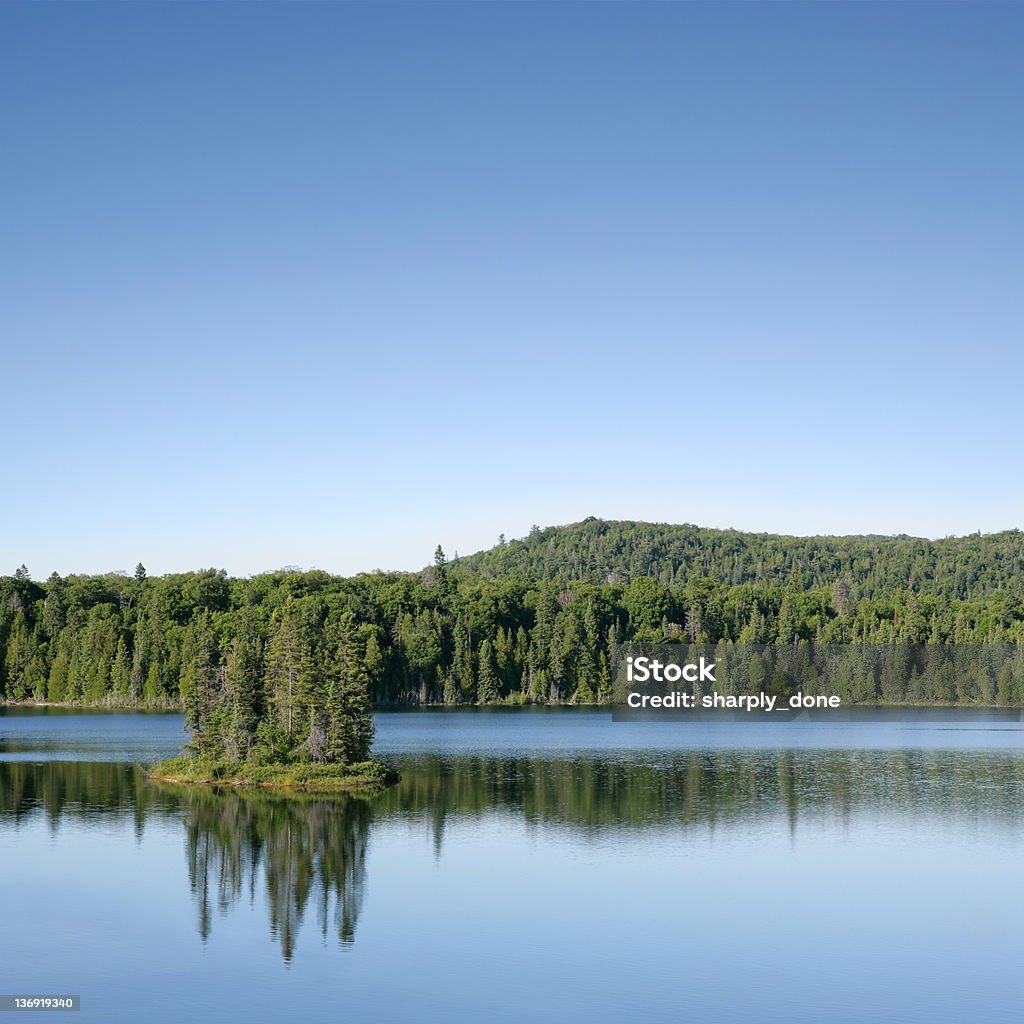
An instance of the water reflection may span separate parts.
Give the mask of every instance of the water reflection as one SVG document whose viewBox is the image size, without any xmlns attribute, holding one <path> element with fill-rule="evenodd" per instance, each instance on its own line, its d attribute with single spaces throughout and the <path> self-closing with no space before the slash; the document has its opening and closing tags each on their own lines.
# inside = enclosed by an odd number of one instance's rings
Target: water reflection
<svg viewBox="0 0 1024 1024">
<path fill-rule="evenodd" d="M 66 820 L 86 826 L 130 820 L 138 840 L 143 837 L 147 821 L 175 816 L 179 811 L 180 797 L 152 785 L 141 768 L 131 765 L 90 761 L 48 761 L 41 763 L 25 761 L 0 761 L 0 828 L 17 827 L 41 816 L 45 818 L 51 834 L 56 835 Z"/>
<path fill-rule="evenodd" d="M 403 783 L 378 798 L 376 813 L 381 817 L 417 818 L 431 822 L 439 845 L 448 820 L 496 811 L 511 812 L 530 822 L 596 835 L 631 831 L 712 829 L 727 826 L 752 830 L 782 818 L 795 830 L 801 822 L 828 821 L 840 826 L 856 815 L 931 818 L 1016 826 L 1024 819 L 1024 759 L 1012 751 L 866 750 L 703 750 L 644 757 L 629 751 L 617 757 L 552 758 L 424 757 L 403 766 Z"/>
<path fill-rule="evenodd" d="M 242 898 L 254 903 L 260 888 L 265 895 L 271 935 L 280 945 L 284 959 L 289 962 L 294 954 L 296 938 L 308 908 L 315 908 L 321 934 L 326 939 L 331 932 L 343 946 L 353 943 L 365 885 L 367 843 L 372 817 L 372 797 L 292 795 L 186 787 L 180 798 L 186 826 L 188 874 L 199 917 L 199 930 L 204 940 L 210 935 L 213 906 L 227 914 Z"/>
<path fill-rule="evenodd" d="M 409 756 L 402 761 L 402 783 L 378 796 L 323 796 L 152 784 L 138 766 L 92 762 L 0 762 L 0 830 L 19 829 L 41 818 L 54 836 L 65 825 L 130 824 L 141 843 L 148 822 L 182 823 L 189 883 L 203 940 L 211 934 L 217 914 L 228 915 L 241 904 L 264 905 L 269 931 L 286 962 L 295 956 L 297 935 L 306 919 L 315 917 L 321 935 L 344 946 L 354 942 L 367 884 L 367 848 L 373 829 L 391 821 L 423 824 L 439 857 L 443 852 L 446 832 L 453 823 L 483 822 L 497 815 L 534 827 L 598 841 L 641 840 L 650 834 L 671 835 L 685 855 L 689 839 L 712 840 L 721 835 L 758 837 L 781 831 L 797 843 L 805 827 L 842 833 L 860 824 L 884 820 L 914 836 L 941 829 L 967 835 L 1001 831 L 1019 840 L 1024 819 L 1024 760 L 1013 750 L 941 749 L 759 750 L 621 751 L 571 757 Z M 377 876 L 373 884 L 387 887 L 389 879 Z"/>
</svg>

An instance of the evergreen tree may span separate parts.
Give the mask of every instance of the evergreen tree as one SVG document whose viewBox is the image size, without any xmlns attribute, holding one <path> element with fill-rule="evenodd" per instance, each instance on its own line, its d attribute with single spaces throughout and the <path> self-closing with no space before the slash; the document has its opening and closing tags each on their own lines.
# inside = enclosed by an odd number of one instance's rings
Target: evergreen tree
<svg viewBox="0 0 1024 1024">
<path fill-rule="evenodd" d="M 123 635 L 118 641 L 115 657 L 111 669 L 111 685 L 112 693 L 117 703 L 127 705 L 133 703 L 135 696 L 132 692 L 131 683 L 131 660 L 128 653 L 128 648 Z"/>
<path fill-rule="evenodd" d="M 20 607 L 15 614 L 12 628 L 8 638 L 5 661 L 6 695 L 9 700 L 24 701 L 30 694 L 30 683 L 26 676 L 26 671 L 32 656 L 32 648 L 26 614 Z"/>
<path fill-rule="evenodd" d="M 367 679 L 352 612 L 346 611 L 340 617 L 334 630 L 331 670 L 327 682 L 327 743 L 328 757 L 332 762 L 357 763 L 368 758 L 374 730 L 367 686 Z"/>
<path fill-rule="evenodd" d="M 243 611 L 236 634 L 229 644 L 225 662 L 224 681 L 226 699 L 230 715 L 225 741 L 225 753 L 232 760 L 246 760 L 256 741 L 257 728 L 266 708 L 263 680 L 262 643 L 254 613 L 250 606 Z"/>
<path fill-rule="evenodd" d="M 485 639 L 480 646 L 479 655 L 479 666 L 477 688 L 477 699 L 479 703 L 484 704 L 497 703 L 501 698 L 500 687 L 495 662 L 493 648 L 490 640 Z"/>
<path fill-rule="evenodd" d="M 70 640 L 62 637 L 50 668 L 47 685 L 46 698 L 50 703 L 60 703 L 69 698 L 67 690 L 70 658 L 68 650 Z"/>
<path fill-rule="evenodd" d="M 447 611 L 449 607 L 451 595 L 451 582 L 449 577 L 447 561 L 445 554 L 440 544 L 435 549 L 433 571 L 438 593 L 438 604 L 441 609 Z"/>
<path fill-rule="evenodd" d="M 308 669 L 306 643 L 301 631 L 294 598 L 289 595 L 282 610 L 272 623 L 270 637 L 267 648 L 265 679 L 267 697 L 276 723 L 286 734 L 290 743 L 295 741 L 297 692 L 303 672 Z"/>
<path fill-rule="evenodd" d="M 201 608 L 195 614 L 187 629 L 183 643 L 180 688 L 187 726 L 191 735 L 191 747 L 198 756 L 216 756 L 221 752 L 220 709 L 217 662 L 210 612 Z"/>
<path fill-rule="evenodd" d="M 64 580 L 54 571 L 47 581 L 46 596 L 43 603 L 42 624 L 45 635 L 48 641 L 55 641 L 66 625 L 66 606 L 64 600 Z"/>
</svg>

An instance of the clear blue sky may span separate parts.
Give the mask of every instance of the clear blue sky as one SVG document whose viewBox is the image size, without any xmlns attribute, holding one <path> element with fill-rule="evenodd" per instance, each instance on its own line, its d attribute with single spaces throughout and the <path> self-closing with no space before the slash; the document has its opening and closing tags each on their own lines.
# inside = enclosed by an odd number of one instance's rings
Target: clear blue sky
<svg viewBox="0 0 1024 1024">
<path fill-rule="evenodd" d="M 598 515 L 794 533 L 903 532 L 932 536 L 1024 526 L 1024 331 L 1023 6 L 1011 4 L 282 4 L 42 4 L 0 7 L 0 260 L 4 490 L 0 507 L 0 573 L 130 570 L 141 559 L 153 574 L 216 564 L 241 575 L 290 563 L 343 572 L 425 565 L 437 543 L 464 554 L 530 528 Z"/>
</svg>

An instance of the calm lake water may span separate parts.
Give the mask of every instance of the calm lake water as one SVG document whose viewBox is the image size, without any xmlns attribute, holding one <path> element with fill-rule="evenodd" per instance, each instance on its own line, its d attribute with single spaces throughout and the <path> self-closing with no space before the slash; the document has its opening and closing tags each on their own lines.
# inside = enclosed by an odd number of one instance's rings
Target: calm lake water
<svg viewBox="0 0 1024 1024">
<path fill-rule="evenodd" d="M 617 1022 L 959 1022 L 1020 1020 L 1019 971 L 1024 953 L 1024 736 L 1019 723 L 958 724 L 699 723 L 613 724 L 607 711 L 417 711 L 377 715 L 377 751 L 399 765 L 404 781 L 378 798 L 243 794 L 149 783 L 139 766 L 176 753 L 183 740 L 181 716 L 18 710 L 0 711 L 0 993 L 81 994 L 82 1020 L 111 1021 Z"/>
</svg>

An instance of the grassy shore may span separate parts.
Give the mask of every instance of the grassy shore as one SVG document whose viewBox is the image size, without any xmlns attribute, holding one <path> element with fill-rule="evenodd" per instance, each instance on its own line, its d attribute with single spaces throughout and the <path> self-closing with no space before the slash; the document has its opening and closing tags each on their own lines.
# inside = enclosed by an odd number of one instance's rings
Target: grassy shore
<svg viewBox="0 0 1024 1024">
<path fill-rule="evenodd" d="M 289 763 L 265 765 L 240 764 L 228 761 L 196 758 L 183 756 L 164 761 L 152 767 L 148 773 L 151 778 L 171 782 L 235 786 L 278 787 L 311 790 L 338 791 L 387 786 L 399 781 L 399 773 L 380 761 L 370 760 L 350 765 Z"/>
</svg>

